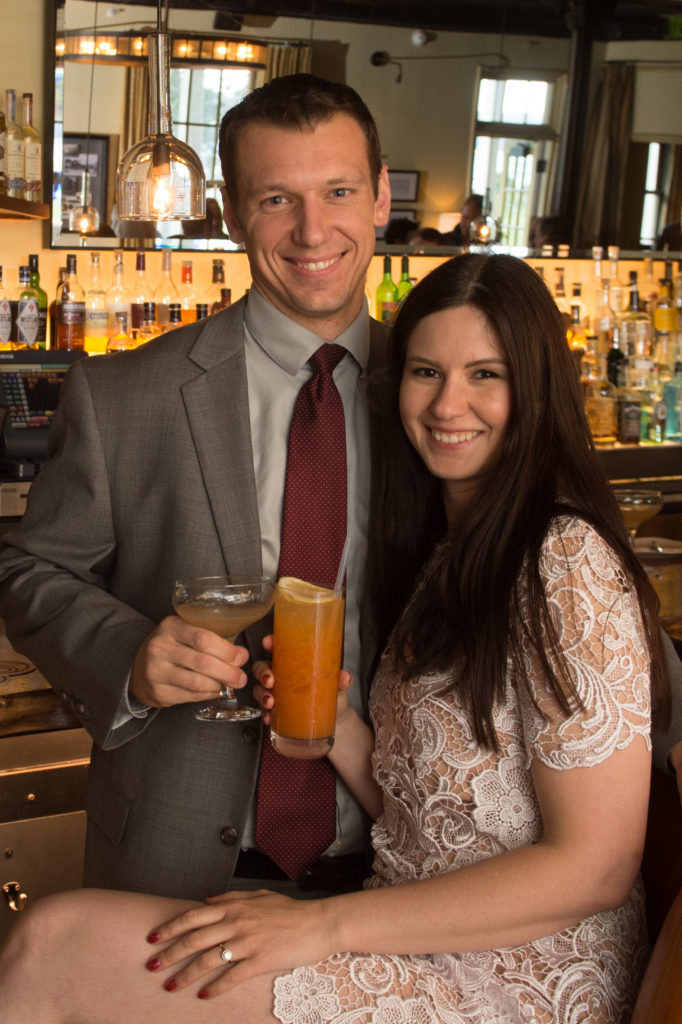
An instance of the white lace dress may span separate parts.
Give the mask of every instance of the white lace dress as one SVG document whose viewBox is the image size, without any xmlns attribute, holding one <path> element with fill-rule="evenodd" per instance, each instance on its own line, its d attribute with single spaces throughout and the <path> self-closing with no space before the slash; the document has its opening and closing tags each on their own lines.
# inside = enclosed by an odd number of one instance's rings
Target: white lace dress
<svg viewBox="0 0 682 1024">
<path fill-rule="evenodd" d="M 641 734 L 649 741 L 650 713 L 648 660 L 637 603 L 614 556 L 595 531 L 580 520 L 562 518 L 549 534 L 540 566 L 560 638 L 586 711 L 564 718 L 542 684 L 542 674 L 530 646 L 525 651 L 535 682 L 534 692 L 549 721 L 510 682 L 506 703 L 496 709 L 494 720 L 502 748 L 499 756 L 481 750 L 473 740 L 467 713 L 455 693 L 441 694 L 448 674 L 434 674 L 403 684 L 382 664 L 372 688 L 371 711 L 376 733 L 375 774 L 384 794 L 384 811 L 373 827 L 374 865 L 368 888 L 427 878 L 536 841 L 542 836 L 542 822 L 529 768 L 532 758 L 556 770 L 597 764 Z M 282 1024 L 608 1024 L 624 1024 L 629 1018 L 647 950 L 641 884 L 622 907 L 521 946 L 475 952 L 413 956 L 340 954 L 275 979 L 274 1014 Z"/>
</svg>

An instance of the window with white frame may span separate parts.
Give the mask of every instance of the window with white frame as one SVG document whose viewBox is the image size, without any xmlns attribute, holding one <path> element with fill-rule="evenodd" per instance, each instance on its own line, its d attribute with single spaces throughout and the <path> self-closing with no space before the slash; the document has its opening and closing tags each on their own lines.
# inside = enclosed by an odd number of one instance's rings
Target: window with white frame
<svg viewBox="0 0 682 1024">
<path fill-rule="evenodd" d="M 653 248 L 664 226 L 665 211 L 667 207 L 673 166 L 673 145 L 666 143 L 653 142 L 648 145 L 648 151 L 640 233 L 640 245 L 645 248 Z"/>
<path fill-rule="evenodd" d="M 471 192 L 489 196 L 491 204 L 490 214 L 498 221 L 499 231 L 498 240 L 509 246 L 526 246 L 532 218 L 551 213 L 549 205 L 558 148 L 560 119 L 565 89 L 565 76 L 512 76 L 505 72 L 505 77 L 482 76 L 479 86 L 472 169 Z"/>
</svg>

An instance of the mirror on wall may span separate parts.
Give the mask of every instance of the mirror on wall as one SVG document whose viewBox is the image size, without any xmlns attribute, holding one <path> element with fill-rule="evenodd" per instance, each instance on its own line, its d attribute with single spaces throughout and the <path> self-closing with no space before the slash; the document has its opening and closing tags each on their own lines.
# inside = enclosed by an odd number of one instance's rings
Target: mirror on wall
<svg viewBox="0 0 682 1024">
<path fill-rule="evenodd" d="M 432 243 L 451 240 L 473 181 L 483 190 L 495 172 L 503 178 L 490 211 L 501 243 L 509 247 L 526 247 L 537 218 L 552 214 L 571 61 L 571 38 L 440 31 L 414 32 L 412 28 L 272 15 L 241 16 L 239 32 L 216 33 L 212 9 L 171 7 L 168 26 L 174 40 L 182 38 L 186 49 L 173 57 L 171 91 L 174 132 L 200 154 L 207 176 L 208 217 L 205 223 L 136 224 L 117 221 L 115 202 L 115 170 L 126 147 L 146 134 L 146 123 L 139 123 L 147 88 L 146 65 L 134 49 L 156 25 L 157 6 L 135 2 L 112 5 L 98 0 L 52 0 L 54 94 L 44 123 L 54 125 L 50 246 L 74 248 L 80 236 L 69 228 L 69 211 L 83 200 L 83 170 L 87 170 L 87 199 L 99 209 L 101 228 L 90 244 L 101 248 L 139 245 L 224 251 L 236 250 L 222 225 L 217 137 L 221 114 L 277 68 L 303 69 L 350 84 L 360 93 L 377 120 L 393 187 L 392 225 L 386 237 L 377 238 L 377 251 L 408 247 L 413 251 L 446 252 L 452 249 Z M 256 64 L 228 67 L 216 55 L 215 45 L 227 39 L 258 48 Z M 96 33 L 99 42 L 94 56 L 92 41 Z"/>
</svg>

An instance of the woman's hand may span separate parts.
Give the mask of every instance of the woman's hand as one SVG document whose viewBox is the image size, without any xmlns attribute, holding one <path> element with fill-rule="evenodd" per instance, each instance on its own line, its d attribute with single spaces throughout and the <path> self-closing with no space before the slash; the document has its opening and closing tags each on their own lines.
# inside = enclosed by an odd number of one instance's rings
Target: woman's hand
<svg viewBox="0 0 682 1024">
<path fill-rule="evenodd" d="M 275 680 L 270 662 L 258 661 L 252 667 L 253 674 L 258 681 L 253 690 L 254 697 L 262 710 L 263 725 L 269 725 L 271 718 L 270 714 L 275 702 L 273 691 Z M 347 692 L 353 684 L 352 674 L 342 668 L 339 674 L 339 693 L 337 707 L 337 728 L 342 717 L 349 707 Z M 263 646 L 267 651 L 272 651 L 272 635 L 268 635 L 263 640 Z"/>
<path fill-rule="evenodd" d="M 253 892 L 233 891 L 208 899 L 205 906 L 196 907 L 161 925 L 147 937 L 150 943 L 167 943 L 146 963 L 149 971 L 165 971 L 183 963 L 177 972 L 170 971 L 163 987 L 170 992 L 184 988 L 225 965 L 223 971 L 197 992 L 200 999 L 214 997 L 257 975 L 313 963 L 331 954 L 329 921 L 332 900 L 296 900 L 264 889 Z M 221 955 L 228 950 L 231 955 L 227 964 Z"/>
</svg>

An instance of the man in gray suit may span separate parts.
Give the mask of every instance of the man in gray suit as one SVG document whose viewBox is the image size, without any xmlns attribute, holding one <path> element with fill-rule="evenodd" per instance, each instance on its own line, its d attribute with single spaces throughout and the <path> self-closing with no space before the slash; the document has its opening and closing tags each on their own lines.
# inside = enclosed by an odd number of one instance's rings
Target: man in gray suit
<svg viewBox="0 0 682 1024">
<path fill-rule="evenodd" d="M 255 844 L 253 818 L 261 739 L 261 723 L 207 724 L 193 719 L 195 702 L 215 697 L 223 684 L 243 687 L 242 700 L 251 699 L 245 663 L 260 656 L 267 621 L 246 631 L 248 652 L 169 613 L 176 578 L 227 573 L 276 575 L 288 431 L 296 395 L 312 372 L 307 360 L 322 343 L 332 341 L 348 349 L 333 375 L 345 408 L 348 460 L 348 527 L 352 543 L 347 579 L 346 666 L 361 680 L 360 611 L 367 535 L 370 469 L 366 375 L 381 358 L 386 329 L 369 319 L 364 288 L 377 226 L 389 219 L 390 193 L 374 121 L 355 91 L 302 74 L 274 81 L 251 95 L 224 118 L 220 133 L 226 222 L 232 238 L 245 243 L 254 282 L 247 298 L 217 316 L 180 329 L 130 354 L 79 361 L 68 375 L 52 432 L 50 460 L 32 487 L 28 509 L 20 525 L 6 538 L 0 564 L 0 607 L 12 644 L 34 661 L 94 739 L 87 797 L 88 823 L 85 882 L 93 885 L 197 898 L 229 888 L 239 854 L 239 877 L 278 878 Z M 337 838 L 313 873 L 310 887 L 324 892 L 356 881 L 366 841 L 365 821 L 350 795 L 337 783 Z M 356 684 L 354 700 L 363 702 L 362 687 Z M 352 864 L 353 879 L 337 867 Z"/>
</svg>

